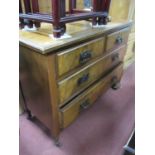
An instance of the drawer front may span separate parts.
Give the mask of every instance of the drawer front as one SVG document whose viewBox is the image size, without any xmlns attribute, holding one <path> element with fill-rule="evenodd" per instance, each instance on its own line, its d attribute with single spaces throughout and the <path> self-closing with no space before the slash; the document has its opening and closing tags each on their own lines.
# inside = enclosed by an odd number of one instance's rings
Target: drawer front
<svg viewBox="0 0 155 155">
<path fill-rule="evenodd" d="M 63 80 L 58 83 L 59 91 L 59 101 L 60 105 L 62 105 L 74 96 L 87 87 L 92 83 L 101 77 L 107 71 L 113 67 L 121 61 L 123 61 L 124 56 L 125 52 L 125 46 L 124 46 L 119 49 L 111 53 L 105 57 L 103 57 L 78 72 Z"/>
<path fill-rule="evenodd" d="M 94 40 L 85 44 L 79 45 L 81 46 L 76 46 L 76 48 L 73 48 L 69 50 L 67 50 L 58 54 L 57 55 L 57 64 L 58 76 L 60 76 L 72 70 L 89 62 L 94 58 L 102 55 L 104 51 L 105 38 L 99 38 L 101 39 Z"/>
<path fill-rule="evenodd" d="M 131 29 L 127 28 L 125 29 L 124 29 L 120 31 L 118 31 L 114 33 L 110 34 L 107 36 L 106 45 L 106 51 L 112 50 L 119 47 L 120 46 L 124 44 L 126 44 L 126 43 L 128 39 L 129 30 Z"/>
<path fill-rule="evenodd" d="M 75 99 L 72 101 L 66 106 L 62 109 L 60 109 L 60 115 L 62 128 L 65 128 L 73 122 L 78 116 L 82 110 L 86 109 L 95 102 L 98 97 L 105 92 L 108 88 L 112 86 L 114 77 L 116 80 L 116 77 L 118 81 L 120 81 L 123 71 L 123 65 L 121 64 L 109 74 L 101 80 L 96 84 L 87 90 Z"/>
</svg>

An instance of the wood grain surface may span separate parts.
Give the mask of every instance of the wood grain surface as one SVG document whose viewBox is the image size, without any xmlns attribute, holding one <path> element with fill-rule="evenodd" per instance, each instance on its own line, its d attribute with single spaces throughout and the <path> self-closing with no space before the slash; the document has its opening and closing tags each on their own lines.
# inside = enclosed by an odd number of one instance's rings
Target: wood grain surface
<svg viewBox="0 0 155 155">
<path fill-rule="evenodd" d="M 75 22 L 67 24 L 67 34 L 71 35 L 71 38 L 56 40 L 49 36 L 50 35 L 52 34 L 52 30 L 53 28 L 51 24 L 42 23 L 40 28 L 35 32 L 31 32 L 20 30 L 19 33 L 19 41 L 20 45 L 25 46 L 42 54 L 54 53 L 55 52 L 58 50 L 64 50 L 64 48 L 69 48 L 69 47 L 82 42 L 86 42 L 86 41 L 101 37 L 104 35 L 120 30 L 123 28 L 125 28 L 131 26 L 132 22 L 116 23 L 110 23 L 103 28 L 92 28 L 92 25 L 91 27 L 90 22 L 85 21 L 81 21 L 79 22 Z"/>
<path fill-rule="evenodd" d="M 109 74 L 97 83 L 83 93 L 77 98 L 72 101 L 66 106 L 62 109 L 60 110 L 61 116 L 60 114 L 61 118 L 62 128 L 65 128 L 73 122 L 78 116 L 81 111 L 86 109 L 90 107 L 97 99 L 100 95 L 106 91 L 111 85 L 112 83 L 112 79 L 113 77 L 117 77 L 118 82 L 121 78 L 123 71 L 123 65 L 121 64 Z"/>
<path fill-rule="evenodd" d="M 101 77 L 107 71 L 111 68 L 113 67 L 121 61 L 123 61 L 124 56 L 126 47 L 125 45 L 120 48 L 114 51 L 105 57 L 103 57 L 94 62 L 81 70 L 63 80 L 58 82 L 59 96 L 59 103 L 60 105 L 64 104 L 68 100 L 81 91 L 89 85 Z M 88 76 L 83 82 L 79 84 L 78 82 L 78 80 L 86 76 Z"/>
<path fill-rule="evenodd" d="M 105 39 L 103 36 L 102 38 L 91 41 L 87 43 L 83 44 L 80 45 L 62 52 L 58 53 L 57 56 L 58 74 L 58 76 L 60 76 L 76 68 L 77 67 L 81 66 L 89 62 L 94 58 L 99 57 L 97 56 L 102 56 L 104 52 Z M 83 55 L 83 60 L 82 58 Z"/>
<path fill-rule="evenodd" d="M 108 50 L 112 50 L 116 48 L 117 48 L 123 44 L 125 44 L 127 42 L 130 29 L 128 28 L 121 30 L 108 35 L 107 34 L 106 48 L 107 52 Z M 121 40 L 116 40 L 119 39 Z"/>
</svg>

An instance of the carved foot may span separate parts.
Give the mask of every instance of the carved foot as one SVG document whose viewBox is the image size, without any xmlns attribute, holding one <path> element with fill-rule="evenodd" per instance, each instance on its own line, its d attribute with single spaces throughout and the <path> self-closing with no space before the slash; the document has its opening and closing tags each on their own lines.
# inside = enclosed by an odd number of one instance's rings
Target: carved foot
<svg viewBox="0 0 155 155">
<path fill-rule="evenodd" d="M 111 88 L 114 90 L 118 90 L 121 86 L 120 82 L 116 82 L 118 83 L 113 84 Z"/>
</svg>

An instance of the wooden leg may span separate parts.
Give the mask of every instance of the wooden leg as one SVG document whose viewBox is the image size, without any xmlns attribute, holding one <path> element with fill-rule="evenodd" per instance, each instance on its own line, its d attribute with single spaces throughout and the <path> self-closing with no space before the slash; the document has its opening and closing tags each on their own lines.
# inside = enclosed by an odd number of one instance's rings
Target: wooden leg
<svg viewBox="0 0 155 155">
<path fill-rule="evenodd" d="M 103 22 L 103 18 L 100 17 L 98 20 L 98 25 L 103 25 L 104 20 Z"/>
<path fill-rule="evenodd" d="M 61 147 L 62 145 L 59 140 L 59 138 L 55 138 L 54 141 L 54 142 L 57 147 Z"/>
<path fill-rule="evenodd" d="M 53 34 L 55 38 L 60 38 L 61 36 L 62 31 L 61 27 L 59 27 L 53 26 Z"/>
<path fill-rule="evenodd" d="M 96 16 L 94 19 L 93 17 L 92 24 L 93 25 L 97 25 L 98 21 Z"/>
<path fill-rule="evenodd" d="M 41 26 L 40 22 L 34 22 L 36 28 L 39 28 Z"/>
<path fill-rule="evenodd" d="M 30 0 L 24 0 L 25 12 L 26 13 L 32 13 L 31 7 L 31 3 Z M 31 21 L 24 19 L 24 23 L 26 26 L 27 24 L 29 28 L 32 28 L 33 26 L 33 21 Z"/>
<path fill-rule="evenodd" d="M 113 84 L 111 88 L 114 90 L 118 90 L 121 86 L 120 82 L 116 82 L 118 83 Z"/>
<path fill-rule="evenodd" d="M 107 17 L 103 17 L 99 19 L 98 24 L 101 25 L 107 25 L 108 21 L 108 18 Z"/>
<path fill-rule="evenodd" d="M 24 28 L 24 20 L 23 19 L 19 19 L 19 23 L 20 21 L 19 25 L 21 29 Z M 19 13 L 23 13 L 22 7 L 21 0 L 19 0 Z"/>
<path fill-rule="evenodd" d="M 108 16 L 110 5 L 111 0 L 99 0 L 101 1 L 98 0 L 98 6 L 99 10 L 97 11 L 104 12 L 107 14 L 105 17 L 99 17 L 98 24 L 101 25 L 106 25 L 108 22 Z"/>
<path fill-rule="evenodd" d="M 98 0 L 94 0 L 92 1 L 93 7 L 93 12 L 97 12 L 99 10 L 98 5 Z M 97 17 L 94 17 L 92 21 L 92 25 L 96 25 L 98 22 L 98 21 Z"/>
<path fill-rule="evenodd" d="M 33 28 L 33 21 L 32 21 L 25 19 L 24 20 L 24 25 L 26 25 L 30 28 Z"/>
<path fill-rule="evenodd" d="M 111 0 L 106 0 L 104 3 L 105 6 L 104 11 L 108 13 L 110 8 Z"/>
<path fill-rule="evenodd" d="M 105 2 L 105 6 L 104 10 L 107 14 L 107 16 L 103 18 L 104 25 L 106 25 L 108 22 L 108 16 L 111 2 L 111 0 L 106 0 Z"/>
<path fill-rule="evenodd" d="M 25 26 L 23 21 L 25 20 L 21 19 L 20 18 L 20 22 L 19 25 L 20 29 L 24 28 L 24 26 Z"/>
<path fill-rule="evenodd" d="M 64 34 L 66 31 L 66 25 L 64 24 L 62 24 L 61 29 L 61 35 L 65 35 Z"/>
<path fill-rule="evenodd" d="M 55 38 L 60 38 L 61 36 L 61 30 L 62 32 L 61 28 L 60 19 L 62 13 L 61 9 L 62 5 L 60 4 L 60 0 L 51 0 L 52 4 L 52 10 L 53 24 L 53 34 Z"/>
<path fill-rule="evenodd" d="M 39 5 L 38 0 L 32 0 L 32 5 L 33 13 L 38 13 L 39 11 Z M 39 28 L 40 26 L 40 22 L 34 22 L 35 26 L 35 27 Z"/>
<path fill-rule="evenodd" d="M 30 110 L 28 110 L 26 111 L 28 115 L 27 118 L 29 120 L 33 120 L 34 116 L 32 114 Z"/>
</svg>

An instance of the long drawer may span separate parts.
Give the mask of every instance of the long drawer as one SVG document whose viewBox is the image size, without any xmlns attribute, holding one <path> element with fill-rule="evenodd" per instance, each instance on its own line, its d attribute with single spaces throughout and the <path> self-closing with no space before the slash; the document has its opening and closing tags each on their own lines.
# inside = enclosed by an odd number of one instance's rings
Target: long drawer
<svg viewBox="0 0 155 155">
<path fill-rule="evenodd" d="M 82 44 L 80 45 L 62 52 L 58 53 L 56 57 L 57 61 L 57 64 L 58 76 L 61 76 L 66 73 L 80 66 L 82 66 L 97 57 L 103 55 L 104 51 L 105 39 L 104 37 L 97 39 L 84 44 Z"/>
<path fill-rule="evenodd" d="M 114 51 L 108 55 L 99 59 L 88 66 L 79 71 L 67 78 L 59 82 L 58 81 L 59 97 L 59 105 L 62 105 L 76 95 L 81 91 L 87 87 L 92 83 L 98 79 L 105 74 L 108 70 L 112 68 L 120 62 L 123 61 L 124 53 L 125 55 L 125 50 L 126 46 L 122 46 L 122 47 Z"/>
<path fill-rule="evenodd" d="M 123 66 L 121 63 L 120 65 L 116 67 L 113 71 L 106 76 L 94 85 L 79 96 L 77 97 L 73 100 L 67 105 L 64 108 L 60 109 L 60 123 L 62 126 L 62 128 L 65 128 L 73 122 L 78 116 L 82 110 L 87 109 L 90 105 L 94 103 L 98 97 L 110 87 L 112 86 L 114 81 L 113 81 L 115 78 L 115 82 L 118 81 L 116 82 L 120 81 L 123 71 Z"/>
<path fill-rule="evenodd" d="M 126 44 L 127 40 L 128 40 L 128 36 L 130 29 L 131 28 L 125 28 L 125 29 L 115 32 L 111 34 L 107 35 L 106 42 L 106 51 L 112 50 L 118 48 L 124 44 Z"/>
</svg>

